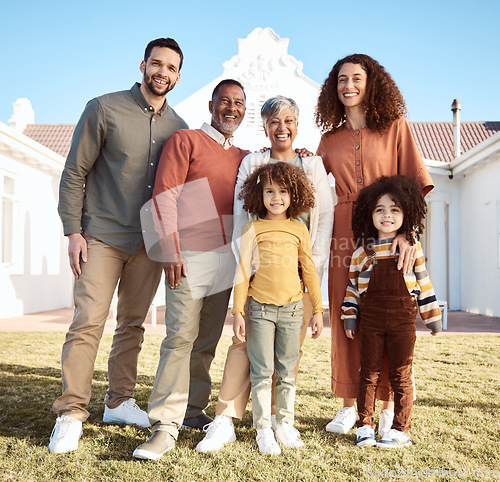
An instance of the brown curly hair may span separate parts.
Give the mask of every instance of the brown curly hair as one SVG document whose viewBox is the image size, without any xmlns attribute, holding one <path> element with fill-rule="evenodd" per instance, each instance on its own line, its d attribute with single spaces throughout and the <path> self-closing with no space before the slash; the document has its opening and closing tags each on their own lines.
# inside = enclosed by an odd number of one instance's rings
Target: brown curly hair
<svg viewBox="0 0 500 482">
<path fill-rule="evenodd" d="M 277 162 L 264 164 L 252 172 L 244 182 L 238 197 L 244 201 L 243 208 L 251 214 L 255 214 L 262 218 L 266 216 L 267 210 L 263 202 L 263 187 L 266 182 L 275 183 L 287 189 L 290 195 L 290 205 L 287 211 L 287 218 L 295 218 L 304 212 L 308 212 L 315 206 L 314 188 L 303 169 L 286 162 Z"/>
<path fill-rule="evenodd" d="M 372 215 L 379 199 L 386 194 L 403 210 L 403 223 L 397 234 L 405 234 L 407 240 L 413 245 L 423 232 L 423 221 L 427 212 L 427 208 L 422 191 L 417 181 L 407 176 L 396 175 L 391 177 L 383 176 L 374 183 L 361 190 L 354 205 L 352 224 L 352 230 L 359 246 L 369 247 L 378 237 L 378 232 L 373 223 Z"/>
<path fill-rule="evenodd" d="M 364 100 L 364 108 L 367 127 L 374 131 L 381 132 L 392 124 L 397 119 L 406 115 L 406 106 L 402 95 L 393 79 L 383 66 L 366 54 L 353 54 L 337 61 L 333 67 L 322 87 L 318 100 L 315 115 L 315 122 L 323 133 L 331 131 L 333 133 L 345 123 L 345 108 L 338 96 L 337 87 L 339 72 L 344 64 L 349 63 L 361 65 L 367 76 L 366 94 Z"/>
</svg>

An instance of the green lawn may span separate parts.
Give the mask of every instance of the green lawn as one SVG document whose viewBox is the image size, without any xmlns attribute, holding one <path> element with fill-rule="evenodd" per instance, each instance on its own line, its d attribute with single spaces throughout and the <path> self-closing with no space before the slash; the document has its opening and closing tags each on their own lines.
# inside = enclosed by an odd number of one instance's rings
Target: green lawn
<svg viewBox="0 0 500 482">
<path fill-rule="evenodd" d="M 306 341 L 296 399 L 296 426 L 302 434 L 306 446 L 297 450 L 285 449 L 280 456 L 271 457 L 259 455 L 251 425 L 251 412 L 247 412 L 244 420 L 236 424 L 237 442 L 228 445 L 215 455 L 200 455 L 193 450 L 203 436 L 200 432 L 182 430 L 176 448 L 157 462 L 134 461 L 131 457 L 133 450 L 148 437 L 149 430 L 101 423 L 106 386 L 106 366 L 111 336 L 104 336 L 97 360 L 89 417 L 77 452 L 60 455 L 49 454 L 47 446 L 55 417 L 51 412 L 51 403 L 61 392 L 59 352 L 65 335 L 58 333 L 0 333 L 0 480 L 97 480 L 101 481 L 210 480 L 214 481 L 277 480 L 391 480 L 395 479 L 470 480 L 500 479 L 500 389 L 500 335 L 471 335 L 419 336 L 417 340 L 415 370 L 418 399 L 413 414 L 412 447 L 398 450 L 356 448 L 354 430 L 347 435 L 329 434 L 323 428 L 341 406 L 330 390 L 329 337 Z M 161 336 L 147 335 L 141 355 L 136 397 L 139 406 L 146 408 L 155 373 Z M 224 336 L 221 341 L 213 367 L 213 401 L 219 389 L 225 354 L 231 338 Z M 213 416 L 214 406 L 212 402 L 206 413 Z"/>
</svg>

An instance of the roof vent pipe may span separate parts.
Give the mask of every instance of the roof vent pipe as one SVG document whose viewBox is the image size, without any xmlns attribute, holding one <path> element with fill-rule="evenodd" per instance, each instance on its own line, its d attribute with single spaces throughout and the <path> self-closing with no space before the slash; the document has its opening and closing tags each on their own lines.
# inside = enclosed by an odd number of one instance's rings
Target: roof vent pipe
<svg viewBox="0 0 500 482">
<path fill-rule="evenodd" d="M 453 113 L 453 119 L 454 141 L 454 154 L 455 158 L 459 158 L 461 154 L 460 141 L 460 116 L 459 111 L 461 110 L 461 106 L 458 100 L 459 99 L 455 99 L 452 104 L 451 109 Z"/>
</svg>

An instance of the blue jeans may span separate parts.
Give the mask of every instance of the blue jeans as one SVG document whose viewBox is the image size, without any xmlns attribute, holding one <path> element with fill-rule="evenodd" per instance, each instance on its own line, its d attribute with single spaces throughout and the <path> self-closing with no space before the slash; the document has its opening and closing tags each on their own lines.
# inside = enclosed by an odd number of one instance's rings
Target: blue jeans
<svg viewBox="0 0 500 482">
<path fill-rule="evenodd" d="M 277 423 L 287 423 L 293 426 L 294 420 L 295 378 L 294 369 L 299 356 L 301 326 L 303 319 L 303 307 L 302 300 L 296 301 L 280 307 L 275 305 L 260 303 L 250 297 L 248 308 L 248 318 L 246 331 L 247 341 L 247 351 L 250 362 L 250 374 L 252 398 L 254 427 L 258 429 L 270 427 L 272 376 L 276 370 L 276 386 L 275 390 L 276 416 Z"/>
</svg>

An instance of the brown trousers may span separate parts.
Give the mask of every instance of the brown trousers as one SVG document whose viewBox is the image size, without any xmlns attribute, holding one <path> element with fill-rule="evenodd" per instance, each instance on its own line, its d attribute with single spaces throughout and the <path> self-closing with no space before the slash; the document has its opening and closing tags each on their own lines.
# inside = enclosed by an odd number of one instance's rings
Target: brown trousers
<svg viewBox="0 0 500 482">
<path fill-rule="evenodd" d="M 411 416 L 413 404 L 412 366 L 416 332 L 415 322 L 417 311 L 416 299 L 410 295 L 406 286 L 402 271 L 397 270 L 395 258 L 375 259 L 367 292 L 361 296 L 360 312 L 358 319 L 358 330 L 360 341 L 360 357 L 361 365 L 359 387 L 357 402 L 359 419 L 356 426 L 370 425 L 374 429 L 375 393 L 381 377 L 385 347 L 387 348 L 389 364 L 389 380 L 394 394 L 395 414 L 392 428 L 407 433 L 411 427 Z"/>
<path fill-rule="evenodd" d="M 67 332 L 61 358 L 63 393 L 53 404 L 53 411 L 59 415 L 66 414 L 85 422 L 89 415 L 86 409 L 90 399 L 95 360 L 115 288 L 118 284 L 117 323 L 108 360 L 108 373 L 109 387 L 104 401 L 109 408 L 114 408 L 133 396 L 137 374 L 137 362 L 144 336 L 143 323 L 155 294 L 161 277 L 162 265 L 149 259 L 142 245 L 136 255 L 131 255 L 110 246 L 85 233 L 88 246 L 88 261 L 81 264 L 82 273 L 74 284 L 74 299 L 75 309 L 73 321 Z"/>
</svg>

